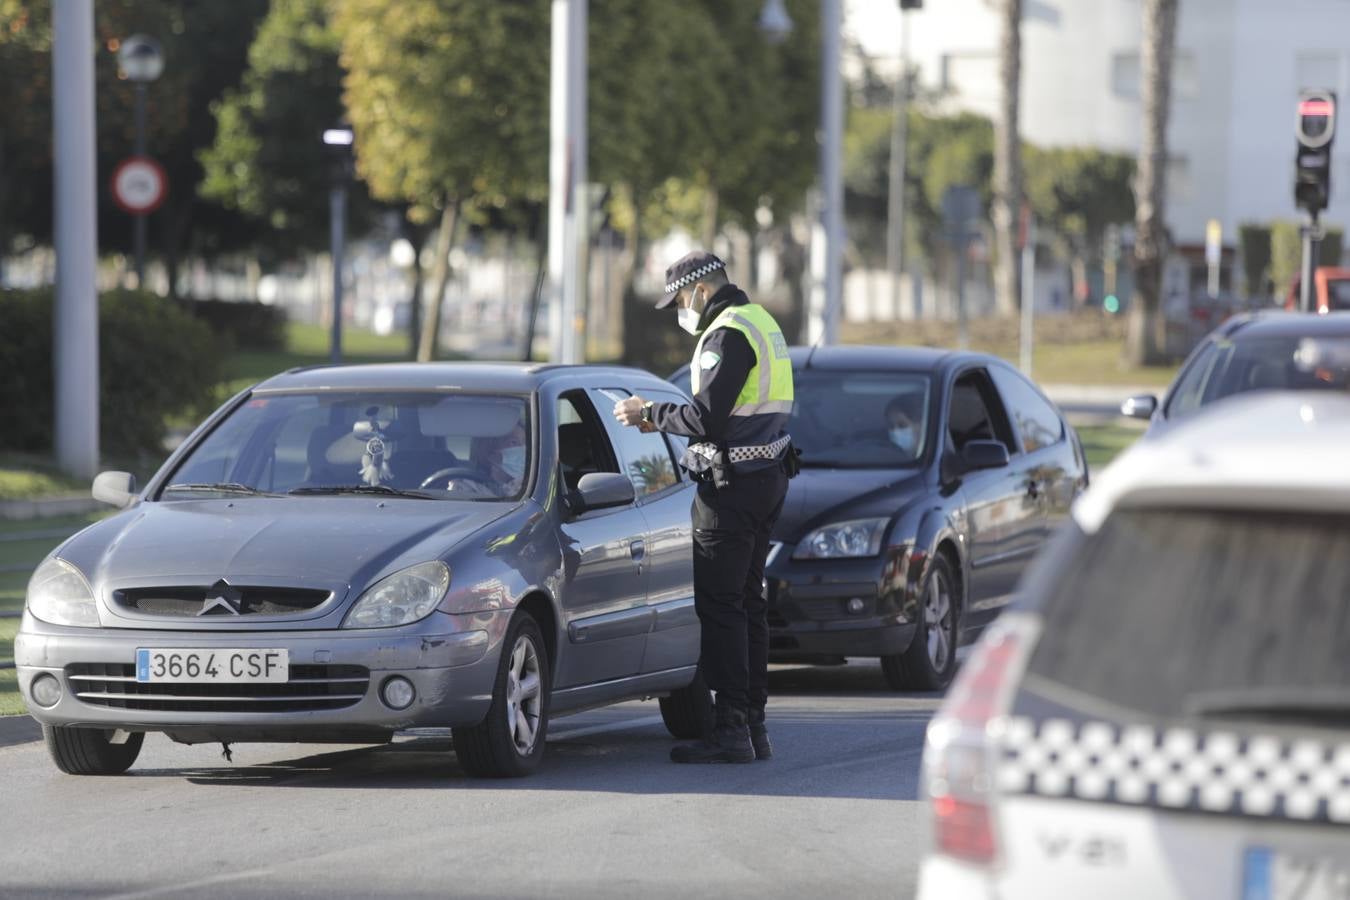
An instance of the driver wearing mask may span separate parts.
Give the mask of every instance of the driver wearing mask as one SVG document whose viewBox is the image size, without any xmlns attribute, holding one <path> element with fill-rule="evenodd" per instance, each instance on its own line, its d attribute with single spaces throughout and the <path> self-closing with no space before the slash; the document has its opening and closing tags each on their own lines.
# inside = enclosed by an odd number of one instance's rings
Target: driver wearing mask
<svg viewBox="0 0 1350 900">
<path fill-rule="evenodd" d="M 902 395 L 894 398 L 888 403 L 885 412 L 888 440 L 909 457 L 915 457 L 918 453 L 920 432 L 918 423 L 919 415 L 913 402 L 915 398 L 911 395 Z"/>
<path fill-rule="evenodd" d="M 469 456 L 482 477 L 451 477 L 445 488 L 461 497 L 512 497 L 520 492 L 526 466 L 526 433 L 523 423 L 517 423 L 510 432 L 502 436 L 473 438 Z"/>
</svg>

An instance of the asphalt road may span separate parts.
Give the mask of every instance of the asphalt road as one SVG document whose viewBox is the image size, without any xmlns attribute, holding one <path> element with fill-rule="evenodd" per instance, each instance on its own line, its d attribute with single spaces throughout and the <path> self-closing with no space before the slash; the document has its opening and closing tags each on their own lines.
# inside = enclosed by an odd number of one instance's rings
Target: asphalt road
<svg viewBox="0 0 1350 900">
<path fill-rule="evenodd" d="M 776 668 L 771 674 L 770 732 L 778 755 L 772 761 L 736 766 L 674 766 L 666 758 L 671 743 L 654 702 L 632 703 L 553 721 L 544 769 L 525 780 L 478 781 L 463 775 L 446 741 L 421 739 L 380 748 L 307 745 L 235 745 L 232 764 L 222 758 L 220 745 L 180 746 L 150 735 L 135 768 L 123 778 L 78 778 L 59 774 L 39 742 L 0 747 L 0 897 L 617 897 L 874 897 L 910 897 L 928 827 L 916 795 L 923 731 L 938 699 L 888 692 L 875 662 L 833 668 Z"/>
</svg>

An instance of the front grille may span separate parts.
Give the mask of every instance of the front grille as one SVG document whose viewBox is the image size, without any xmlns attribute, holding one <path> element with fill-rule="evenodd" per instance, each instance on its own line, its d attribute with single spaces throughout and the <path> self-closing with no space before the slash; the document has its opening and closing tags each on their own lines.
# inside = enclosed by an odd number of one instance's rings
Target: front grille
<svg viewBox="0 0 1350 900">
<path fill-rule="evenodd" d="M 831 620 L 845 617 L 846 613 L 842 600 L 830 598 L 828 599 L 821 599 L 798 601 L 798 606 L 805 617 L 815 620 Z"/>
<path fill-rule="evenodd" d="M 165 587 L 121 589 L 113 592 L 113 601 L 122 608 L 148 615 L 181 617 L 212 616 L 234 617 L 233 608 L 238 608 L 238 615 L 289 616 L 309 611 L 325 603 L 331 596 L 329 591 L 309 589 L 259 586 L 231 586 L 230 604 L 217 604 L 204 614 L 208 598 L 217 596 L 217 586 L 174 586 Z"/>
<path fill-rule="evenodd" d="M 363 698 L 369 685 L 369 670 L 363 666 L 340 665 L 291 665 L 286 683 L 142 683 L 135 681 L 135 664 L 71 664 L 64 670 L 73 692 L 83 702 L 105 707 L 134 710 L 184 712 L 251 712 L 274 713 L 331 710 L 352 706 Z"/>
</svg>

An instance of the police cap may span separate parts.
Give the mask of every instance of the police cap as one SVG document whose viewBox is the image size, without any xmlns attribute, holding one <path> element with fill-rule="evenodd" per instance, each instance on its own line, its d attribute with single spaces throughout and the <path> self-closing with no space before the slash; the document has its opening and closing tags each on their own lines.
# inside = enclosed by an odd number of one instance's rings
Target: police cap
<svg viewBox="0 0 1350 900">
<path fill-rule="evenodd" d="M 656 309 L 664 309 L 673 304 L 680 290 L 697 282 L 714 272 L 725 268 L 725 263 L 714 254 L 699 249 L 685 255 L 666 269 L 665 276 L 665 294 L 656 305 Z"/>
</svg>

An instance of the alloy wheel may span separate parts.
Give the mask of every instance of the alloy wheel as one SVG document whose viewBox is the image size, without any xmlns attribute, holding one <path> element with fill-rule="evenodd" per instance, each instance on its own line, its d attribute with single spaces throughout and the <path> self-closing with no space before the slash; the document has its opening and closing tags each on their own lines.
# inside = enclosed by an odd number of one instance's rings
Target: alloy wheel
<svg viewBox="0 0 1350 900">
<path fill-rule="evenodd" d="M 950 594 L 945 581 L 940 573 L 935 572 L 931 578 L 925 598 L 925 614 L 928 654 L 930 663 L 936 672 L 942 672 L 946 669 L 951 651 L 952 609 Z"/>
<path fill-rule="evenodd" d="M 509 661 L 505 711 L 507 728 L 517 752 L 522 756 L 527 756 L 532 752 L 539 730 L 542 699 L 539 660 L 533 641 L 526 635 L 520 635 L 517 639 Z"/>
</svg>

